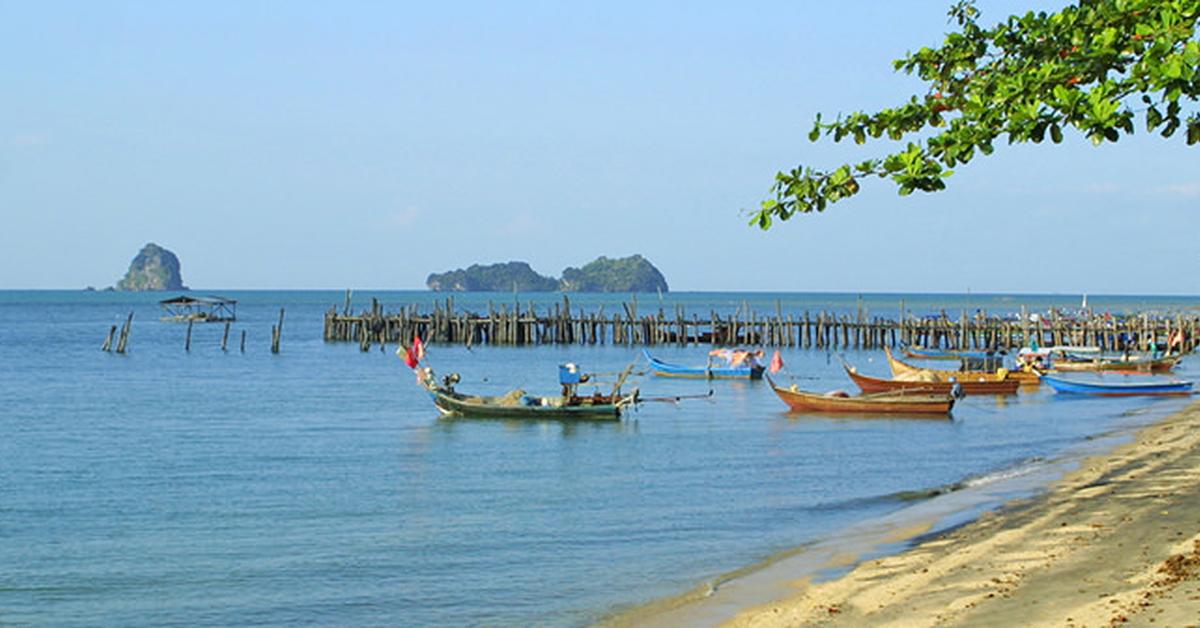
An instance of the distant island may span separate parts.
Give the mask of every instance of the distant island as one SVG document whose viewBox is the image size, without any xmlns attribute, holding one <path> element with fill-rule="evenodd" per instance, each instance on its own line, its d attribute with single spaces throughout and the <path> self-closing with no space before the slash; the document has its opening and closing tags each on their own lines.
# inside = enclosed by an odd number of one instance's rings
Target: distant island
<svg viewBox="0 0 1200 628">
<path fill-rule="evenodd" d="M 602 256 L 580 268 L 569 267 L 564 270 L 560 279 L 540 275 L 525 262 L 513 261 L 488 265 L 475 264 L 467 268 L 428 275 L 426 286 L 435 291 L 485 291 L 550 292 L 554 291 L 573 292 L 669 292 L 668 284 L 660 271 L 641 255 L 634 255 L 629 257 L 613 259 Z"/>
<path fill-rule="evenodd" d="M 146 291 L 185 290 L 189 289 L 182 283 L 179 260 L 174 253 L 153 243 L 147 243 L 132 261 L 128 270 L 124 277 L 116 283 L 115 289 L 121 291 Z"/>
</svg>

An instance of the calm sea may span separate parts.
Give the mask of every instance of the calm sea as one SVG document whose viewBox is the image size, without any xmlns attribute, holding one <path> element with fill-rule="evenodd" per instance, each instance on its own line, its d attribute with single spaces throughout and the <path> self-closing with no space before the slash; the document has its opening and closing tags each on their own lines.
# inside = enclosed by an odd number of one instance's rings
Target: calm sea
<svg viewBox="0 0 1200 628">
<path fill-rule="evenodd" d="M 321 342 L 322 312 L 345 298 L 342 292 L 230 291 L 240 302 L 228 353 L 220 351 L 221 326 L 196 325 L 190 353 L 183 350 L 186 326 L 159 322 L 158 295 L 51 291 L 0 293 L 0 623 L 71 625 L 306 623 L 435 625 L 583 625 L 635 604 L 680 593 L 720 574 L 911 506 L 913 492 L 994 477 L 1059 456 L 1095 436 L 1130 429 L 1183 406 L 1185 401 L 1063 399 L 1044 390 L 1007 399 L 971 397 L 956 405 L 953 421 L 829 419 L 789 415 L 763 383 L 715 383 L 712 400 L 643 405 L 618 424 L 442 420 L 391 349 L 361 353 L 355 345 Z M 895 316 L 901 300 L 914 313 L 984 309 L 997 312 L 1079 306 L 1081 295 L 1051 296 L 670 293 L 638 296 L 641 312 L 683 304 L 698 315 L 747 307 L 764 313 L 867 309 L 872 314 Z M 555 392 L 558 363 L 572 360 L 590 371 L 615 372 L 640 355 L 627 347 L 466 348 L 434 345 L 427 360 L 437 371 L 461 373 L 460 390 Z M 821 351 L 786 350 L 787 380 L 811 389 L 851 388 L 834 356 Z M 1193 298 L 1089 297 L 1094 310 L 1192 309 Z M 644 396 L 705 394 L 708 383 L 644 378 L 639 383 Z M 106 332 L 131 312 L 135 314 L 127 356 L 100 352 Z M 388 309 L 440 298 L 428 292 L 356 292 L 359 308 L 377 296 Z M 457 295 L 455 306 L 486 310 L 486 302 L 529 304 L 530 295 Z M 865 372 L 884 374 L 881 354 L 849 351 L 844 356 Z M 671 361 L 701 363 L 706 349 L 665 347 L 654 352 Z M 620 297 L 579 294 L 571 304 L 618 312 Z M 286 308 L 281 354 L 269 353 L 269 336 L 281 306 Z M 532 296 L 543 307 L 561 296 Z M 237 350 L 244 329 L 247 351 Z"/>
</svg>

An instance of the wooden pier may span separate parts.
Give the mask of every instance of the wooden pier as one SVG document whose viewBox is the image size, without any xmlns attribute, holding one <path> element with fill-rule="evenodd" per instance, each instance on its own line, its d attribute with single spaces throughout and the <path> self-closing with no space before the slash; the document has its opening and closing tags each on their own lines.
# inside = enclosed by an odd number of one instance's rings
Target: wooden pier
<svg viewBox="0 0 1200 628">
<path fill-rule="evenodd" d="M 1011 349 L 1027 346 L 1035 339 L 1041 346 L 1074 345 L 1116 350 L 1131 344 L 1142 351 L 1154 343 L 1166 343 L 1174 331 L 1183 330 L 1186 351 L 1195 348 L 1200 314 L 1157 316 L 1142 314 L 1116 317 L 1107 314 L 1067 317 L 1052 313 L 1033 321 L 1023 306 L 1018 319 L 961 311 L 956 318 L 944 311 L 935 316 L 914 316 L 900 303 L 898 320 L 872 316 L 860 305 L 855 314 L 820 312 L 784 312 L 778 301 L 773 313 L 761 314 L 743 306 L 731 314 L 686 312 L 682 305 L 640 313 L 636 300 L 622 304 L 619 311 L 573 309 L 568 295 L 559 303 L 539 309 L 532 303 L 489 304 L 486 313 L 455 310 L 453 297 L 434 303 L 431 311 L 421 312 L 417 305 L 407 305 L 389 314 L 374 298 L 370 309 L 351 314 L 348 298 L 342 313 L 334 305 L 324 316 L 325 342 L 356 342 L 364 352 L 373 346 L 409 342 L 416 334 L 429 343 L 506 346 L 545 345 L 625 345 L 629 346 L 688 345 L 788 347 L 819 350 L 878 349 L 902 344 L 945 349 Z"/>
</svg>

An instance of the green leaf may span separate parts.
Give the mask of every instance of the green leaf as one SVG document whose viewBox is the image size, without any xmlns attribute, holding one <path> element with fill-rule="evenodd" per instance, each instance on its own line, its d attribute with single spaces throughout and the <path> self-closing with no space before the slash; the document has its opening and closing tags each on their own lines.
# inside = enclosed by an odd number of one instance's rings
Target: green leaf
<svg viewBox="0 0 1200 628">
<path fill-rule="evenodd" d="M 1041 143 L 1044 138 L 1044 135 L 1047 129 L 1047 125 L 1044 122 L 1036 124 L 1029 135 L 1034 143 Z"/>
<path fill-rule="evenodd" d="M 1147 109 L 1146 116 L 1147 131 L 1151 132 L 1162 123 L 1163 117 L 1161 113 L 1154 107 L 1152 106 Z"/>
</svg>

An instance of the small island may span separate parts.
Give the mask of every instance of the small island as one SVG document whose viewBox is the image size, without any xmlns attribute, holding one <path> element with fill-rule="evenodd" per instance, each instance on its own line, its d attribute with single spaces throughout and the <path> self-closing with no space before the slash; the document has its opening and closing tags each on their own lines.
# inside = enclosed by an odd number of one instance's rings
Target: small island
<svg viewBox="0 0 1200 628">
<path fill-rule="evenodd" d="M 544 276 L 533 270 L 528 263 L 515 261 L 486 265 L 475 264 L 467 268 L 429 275 L 425 283 L 431 290 L 470 292 L 474 291 L 561 292 L 669 292 L 668 284 L 660 271 L 640 254 L 622 258 L 612 259 L 602 256 L 580 268 L 569 267 L 564 270 L 560 279 Z"/>
<path fill-rule="evenodd" d="M 558 290 L 558 280 L 541 275 L 532 269 L 529 264 L 524 262 L 510 261 L 511 262 L 486 265 L 475 264 L 466 269 L 458 269 L 443 273 L 429 275 L 425 284 L 433 291 L 456 291 L 460 292 L 489 291 L 547 292 Z"/>
<path fill-rule="evenodd" d="M 153 243 L 147 243 L 132 261 L 126 275 L 114 285 L 117 291 L 146 291 L 185 290 L 189 289 L 181 282 L 180 263 L 176 255 L 170 251 Z"/>
</svg>

